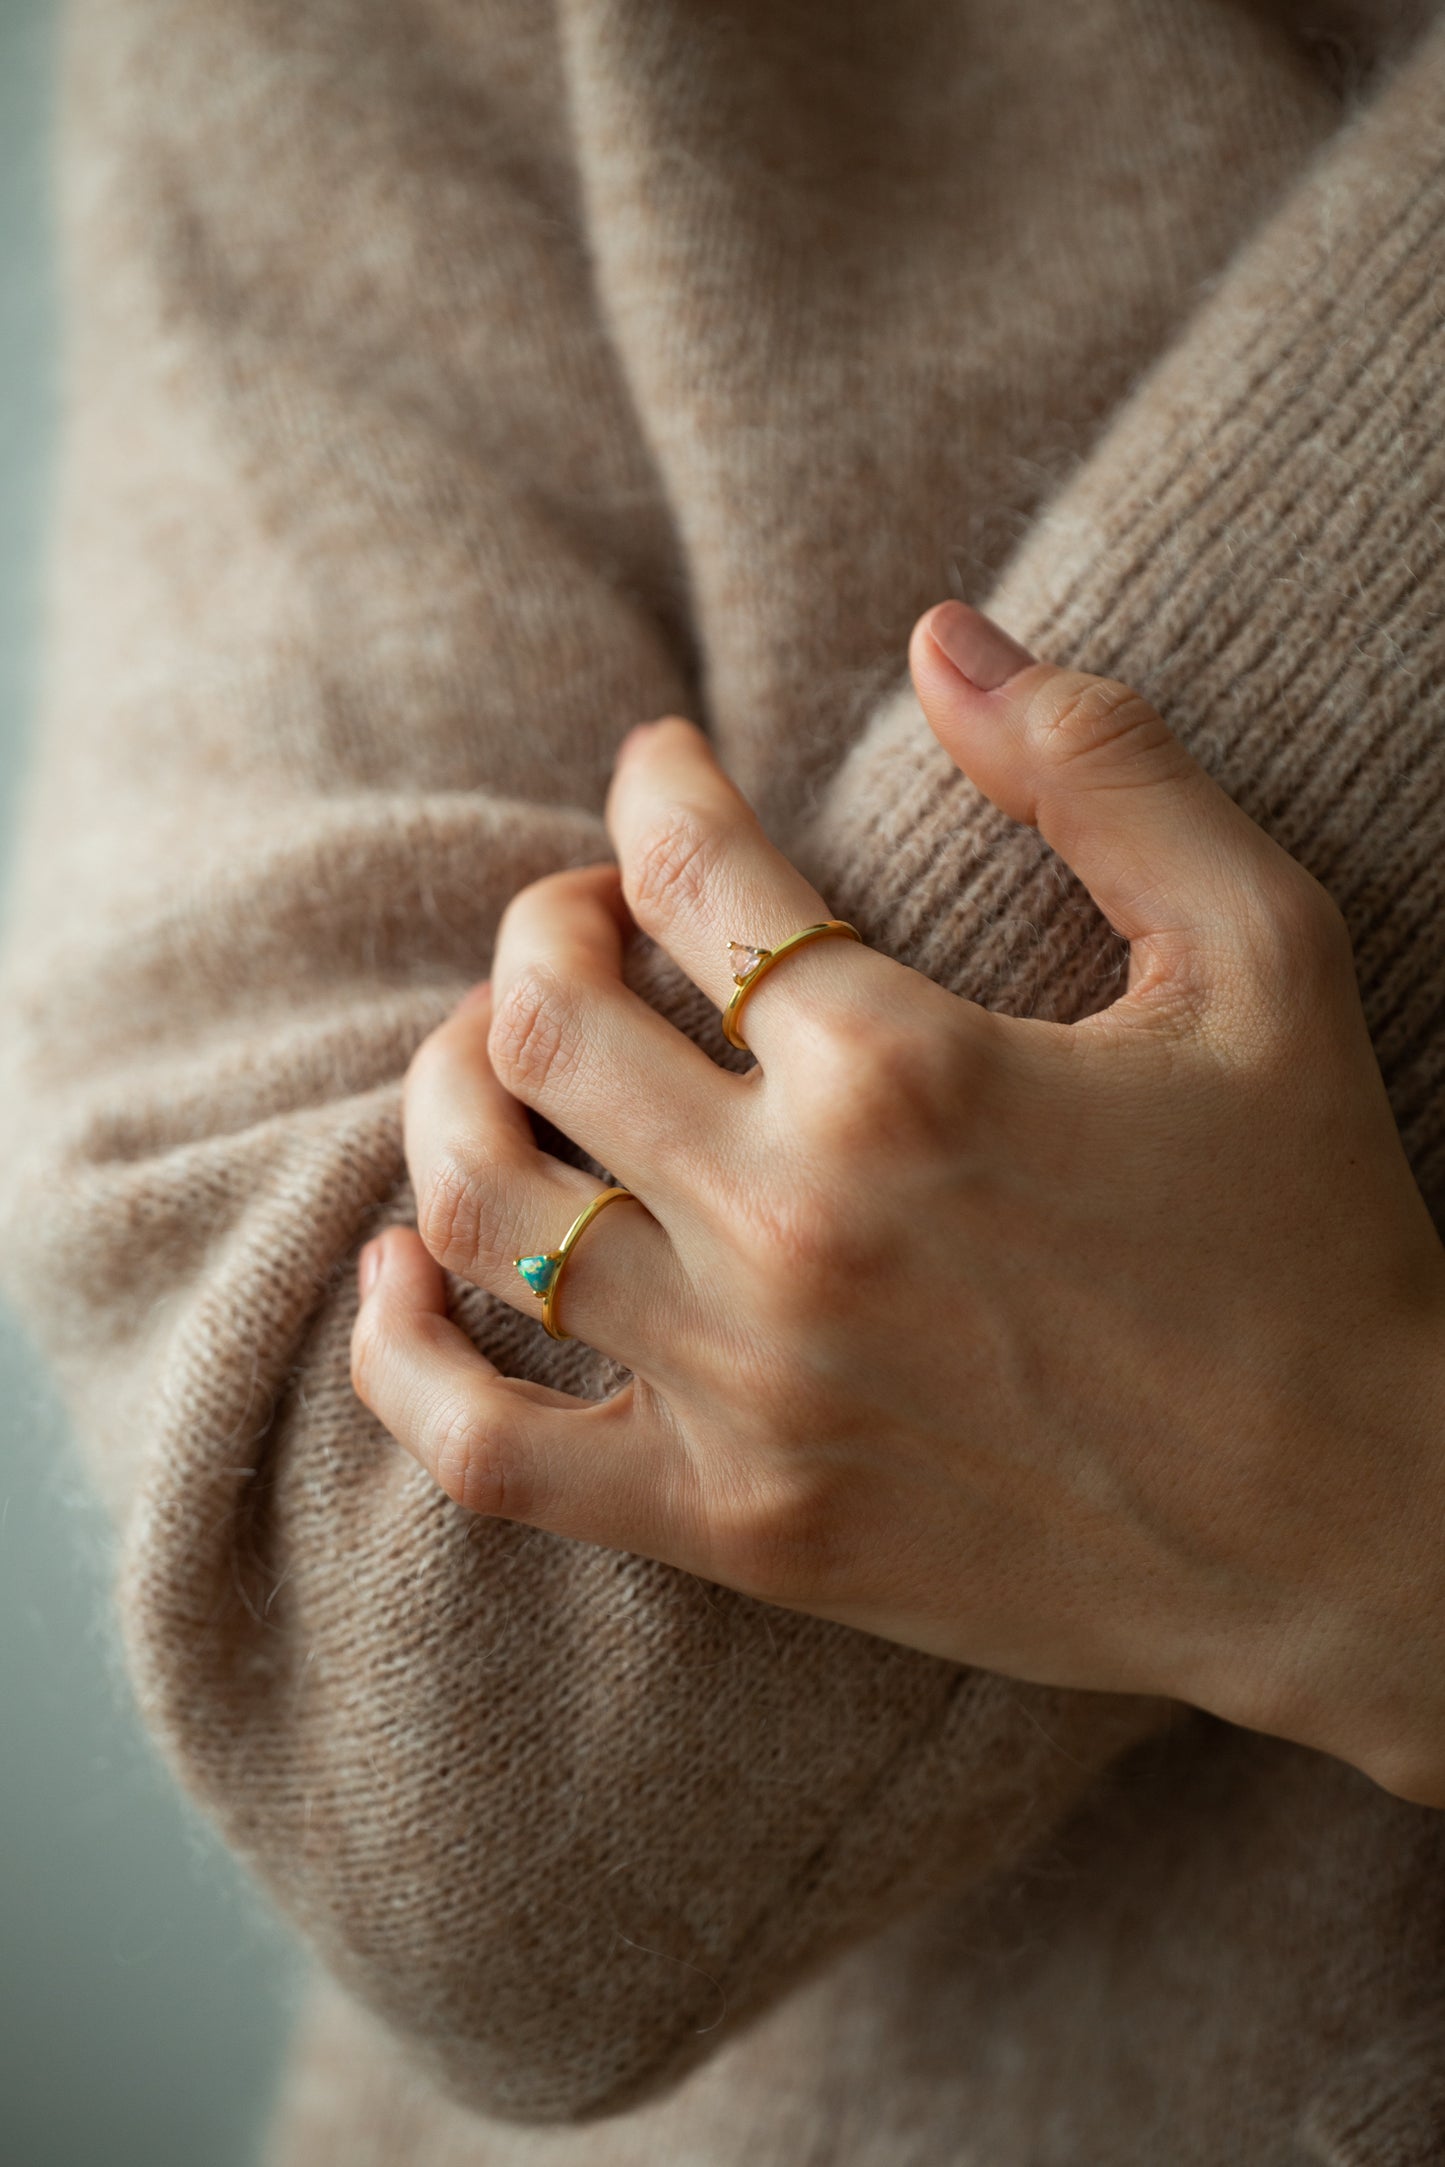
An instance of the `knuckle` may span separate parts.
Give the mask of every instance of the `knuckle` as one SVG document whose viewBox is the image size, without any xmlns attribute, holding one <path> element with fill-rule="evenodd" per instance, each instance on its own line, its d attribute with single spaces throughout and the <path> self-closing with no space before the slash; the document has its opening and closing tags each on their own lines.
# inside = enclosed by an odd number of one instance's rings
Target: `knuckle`
<svg viewBox="0 0 1445 2167">
<path fill-rule="evenodd" d="M 417 1226 L 424 1245 L 438 1264 L 463 1276 L 484 1275 L 492 1260 L 487 1231 L 496 1221 L 494 1186 L 485 1168 L 450 1153 L 429 1169 L 417 1192 Z"/>
<path fill-rule="evenodd" d="M 1320 882 L 1299 862 L 1281 853 L 1280 863 L 1270 875 L 1244 928 L 1244 946 L 1252 978 L 1263 982 L 1275 1001 L 1298 995 L 1311 1006 L 1329 993 L 1354 984 L 1354 956 L 1349 928 L 1337 903 Z"/>
<path fill-rule="evenodd" d="M 835 1191 L 805 1195 L 791 1212 L 775 1215 L 769 1267 L 774 1313 L 815 1308 L 834 1281 L 843 1280 L 854 1286 L 862 1279 L 872 1250 L 859 1218 L 849 1212 Z"/>
<path fill-rule="evenodd" d="M 523 1519 L 528 1516 L 529 1500 L 519 1458 L 511 1451 L 501 1424 L 462 1402 L 439 1409 L 432 1421 L 427 1457 L 437 1483 L 458 1504 L 470 1512 L 497 1518 Z"/>
<path fill-rule="evenodd" d="M 1324 888 L 1296 861 L 1286 859 L 1259 887 L 1236 935 L 1225 1008 L 1232 1036 L 1233 1059 L 1268 1092 L 1294 1087 L 1307 1065 L 1311 1048 L 1319 1048 L 1359 1006 L 1359 990 L 1350 932 L 1341 910 Z"/>
<path fill-rule="evenodd" d="M 1103 753 L 1136 752 L 1142 756 L 1153 753 L 1172 739 L 1155 706 L 1132 688 L 1114 679 L 1068 675 L 1047 685 L 1033 697 L 1027 716 L 1028 733 L 1040 754 L 1054 767 L 1067 767 L 1082 759 Z"/>
<path fill-rule="evenodd" d="M 567 984 L 548 966 L 536 963 L 522 972 L 506 991 L 494 1014 L 488 1041 L 488 1055 L 499 1078 L 518 1096 L 528 1100 L 559 1087 L 578 1043 L 570 1022 L 574 996 Z"/>
<path fill-rule="evenodd" d="M 840 1481 L 820 1471 L 790 1468 L 740 1484 L 737 1493 L 714 1507 L 710 1515 L 714 1560 L 722 1578 L 746 1592 L 804 1603 L 825 1601 L 844 1584 L 850 1547 Z"/>
<path fill-rule="evenodd" d="M 785 1190 L 764 1186 L 749 1199 L 734 1202 L 731 1225 L 727 1230 L 745 1248 L 748 1274 L 763 1292 L 770 1313 L 789 1307 L 789 1290 L 807 1277 L 827 1258 L 829 1238 L 825 1212 L 819 1209 L 811 1196 L 791 1185 Z"/>
<path fill-rule="evenodd" d="M 865 1036 L 855 1029 L 824 1022 L 819 1029 L 819 1073 L 826 1078 L 826 1087 L 815 1094 L 800 1116 L 814 1144 L 830 1158 L 876 1155 L 881 1148 L 931 1148 L 950 1132 L 969 1057 L 961 1035 L 922 1027 L 888 1029 Z"/>
<path fill-rule="evenodd" d="M 888 1268 L 887 1246 L 880 1239 L 866 1200 L 844 1191 L 841 1184 L 817 1180 L 792 1183 L 785 1194 L 775 1193 L 753 1205 L 747 1229 L 749 1275 L 771 1327 L 790 1334 L 814 1329 L 821 1308 L 836 1318 L 849 1316 L 876 1293 L 879 1280 Z"/>
<path fill-rule="evenodd" d="M 717 867 L 720 842 L 719 832 L 693 811 L 675 808 L 666 818 L 645 829 L 630 852 L 623 869 L 624 895 L 634 916 L 640 924 L 668 923 L 695 910 L 711 885 Z"/>
</svg>

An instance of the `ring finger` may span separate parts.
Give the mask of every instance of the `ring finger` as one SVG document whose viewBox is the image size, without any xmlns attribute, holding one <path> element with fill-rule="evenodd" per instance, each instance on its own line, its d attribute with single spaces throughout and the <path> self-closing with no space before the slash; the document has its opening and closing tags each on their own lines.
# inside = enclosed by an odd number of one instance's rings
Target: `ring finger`
<svg viewBox="0 0 1445 2167">
<path fill-rule="evenodd" d="M 539 1297 L 517 1268 L 517 1260 L 552 1254 L 577 1214 L 602 1191 L 603 1183 L 539 1150 L 524 1107 L 502 1086 L 486 1054 L 493 999 L 490 987 L 476 990 L 418 1048 L 408 1069 L 403 1098 L 403 1145 L 417 1203 L 418 1232 L 435 1261 L 529 1315 L 542 1316 Z M 687 1288 L 667 1233 L 639 1199 L 610 1206 L 586 1229 L 568 1259 L 553 1300 L 556 1327 L 646 1376 L 658 1376 L 668 1344 L 677 1344 L 687 1325 Z"/>
</svg>

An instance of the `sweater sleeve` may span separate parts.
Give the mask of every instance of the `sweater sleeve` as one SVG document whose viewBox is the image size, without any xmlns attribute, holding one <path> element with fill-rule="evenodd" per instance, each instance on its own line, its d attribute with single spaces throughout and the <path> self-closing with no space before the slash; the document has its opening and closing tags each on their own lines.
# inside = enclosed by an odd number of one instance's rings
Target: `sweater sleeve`
<svg viewBox="0 0 1445 2167">
<path fill-rule="evenodd" d="M 695 2061 L 798 1973 L 943 1881 L 954 1886 L 1016 1852 L 1160 1713 L 1157 1704 L 1020 1687 L 710 1588 L 660 1566 L 457 1512 L 355 1399 L 347 1371 L 358 1246 L 385 1222 L 414 1220 L 400 1138 L 401 1079 L 413 1048 L 487 966 L 497 913 L 520 883 L 607 852 L 598 813 L 616 736 L 638 716 L 697 705 L 672 520 L 598 320 L 549 9 L 490 4 L 418 38 L 410 10 L 183 0 L 78 0 L 70 22 L 64 168 L 69 360 L 48 692 L 27 786 L 4 952 L 4 1284 L 50 1362 L 118 1530 L 117 1612 L 141 1709 L 177 1774 L 337 1977 L 460 2099 L 503 2117 L 567 2119 L 622 2105 Z M 457 1316 L 505 1370 L 600 1390 L 597 1359 L 473 1289 L 458 1289 Z"/>
<path fill-rule="evenodd" d="M 1034 522 L 984 605 L 1035 653 L 1125 681 L 1146 693 L 1229 793 L 1328 887 L 1350 926 L 1362 1001 L 1408 1159 L 1437 1222 L 1445 1231 L 1445 989 L 1439 956 L 1445 831 L 1445 17 L 1437 13 L 1204 298 L 1192 322 L 1135 387 L 1087 458 Z M 882 704 L 836 777 L 804 854 L 836 908 L 921 970 L 992 1008 L 1074 1020 L 1118 996 L 1128 953 L 1073 875 L 1032 830 L 1008 823 L 942 755 L 906 683 Z"/>
<path fill-rule="evenodd" d="M 76 0 L 66 163 L 71 356 L 50 681 L 9 903 L 5 954 L 5 1286 L 52 1363 L 119 1530 L 118 1612 L 143 1713 L 183 1781 L 342 1982 L 459 2098 L 496 2115 L 552 2120 L 616 2109 L 681 2073 L 810 1966 L 922 1897 L 1013 1858 L 1162 1714 L 1157 1704 L 1020 1686 L 734 1597 L 659 1566 L 458 1513 L 357 1403 L 347 1376 L 356 1248 L 384 1222 L 413 1219 L 398 1118 L 409 1053 L 487 963 L 497 913 L 520 882 L 606 851 L 598 813 L 614 741 L 636 716 L 698 706 L 684 576 L 670 508 L 601 321 L 550 10 L 489 3 L 419 40 L 408 11 L 197 0 Z M 992 606 L 1042 649 L 1131 675 L 1326 876 L 1348 868 L 1392 1091 L 1417 1153 L 1428 1099 L 1429 752 L 1439 687 L 1440 348 L 1442 40 L 1434 34 L 1328 148 L 1023 546 Z M 936 764 L 916 710 L 890 700 L 835 781 L 811 845 L 834 898 L 884 946 L 981 998 L 1075 1010 L 1102 996 L 1116 958 L 1062 872 Z M 457 1316 L 504 1369 L 587 1391 L 606 1382 L 594 1357 L 469 1289 Z M 1319 742 L 1320 777 L 1280 741 Z"/>
</svg>

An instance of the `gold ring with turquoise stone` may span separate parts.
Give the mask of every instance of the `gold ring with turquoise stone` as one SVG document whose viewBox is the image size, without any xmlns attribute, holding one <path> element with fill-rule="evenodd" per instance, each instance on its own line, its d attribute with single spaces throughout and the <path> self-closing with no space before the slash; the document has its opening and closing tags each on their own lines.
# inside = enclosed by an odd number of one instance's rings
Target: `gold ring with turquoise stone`
<svg viewBox="0 0 1445 2167">
<path fill-rule="evenodd" d="M 798 947 L 823 937 L 838 935 L 862 943 L 863 935 L 846 921 L 830 920 L 807 926 L 793 933 L 773 948 L 731 940 L 727 944 L 735 989 L 722 1016 L 722 1029 L 729 1043 L 740 1050 L 750 1051 L 739 1027 L 739 1020 L 744 1004 L 762 978 L 786 955 Z"/>
<path fill-rule="evenodd" d="M 637 1200 L 628 1188 L 614 1184 L 600 1191 L 574 1219 L 555 1250 L 516 1258 L 513 1264 L 524 1281 L 542 1302 L 542 1319 L 545 1329 L 554 1339 L 565 1340 L 574 1336 L 560 1329 L 556 1321 L 555 1305 L 563 1269 L 575 1245 L 592 1220 L 608 1205 L 624 1198 Z"/>
</svg>

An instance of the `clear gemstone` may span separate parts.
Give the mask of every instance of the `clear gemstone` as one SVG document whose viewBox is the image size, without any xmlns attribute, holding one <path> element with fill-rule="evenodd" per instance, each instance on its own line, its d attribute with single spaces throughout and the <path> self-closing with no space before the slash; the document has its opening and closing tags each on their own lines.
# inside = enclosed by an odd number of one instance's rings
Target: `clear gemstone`
<svg viewBox="0 0 1445 2167">
<path fill-rule="evenodd" d="M 735 984 L 743 984 L 753 975 L 768 952 L 760 947 L 729 940 L 728 946 Z"/>
<path fill-rule="evenodd" d="M 515 1267 L 533 1292 L 539 1296 L 545 1295 L 558 1269 L 559 1259 L 552 1254 L 539 1254 L 514 1260 Z"/>
</svg>

